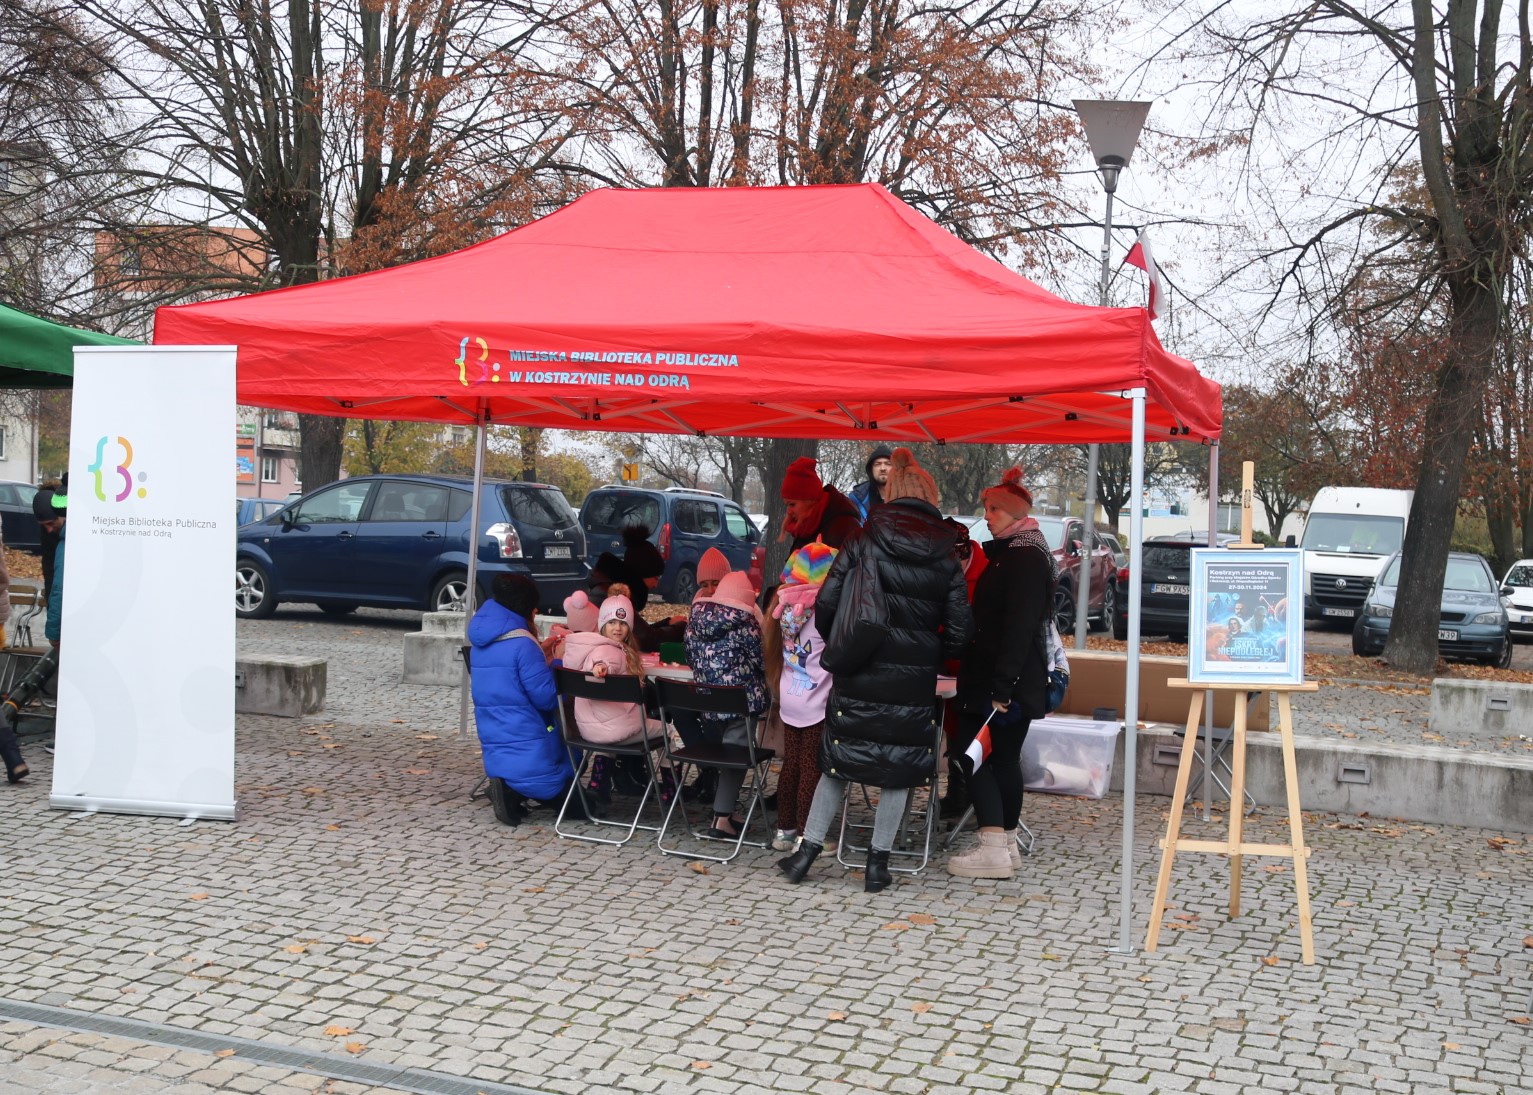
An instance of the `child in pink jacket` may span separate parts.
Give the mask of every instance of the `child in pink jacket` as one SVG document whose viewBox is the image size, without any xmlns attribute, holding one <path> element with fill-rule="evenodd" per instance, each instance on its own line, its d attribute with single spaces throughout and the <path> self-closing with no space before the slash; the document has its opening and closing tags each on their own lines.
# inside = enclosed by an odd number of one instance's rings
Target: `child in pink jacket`
<svg viewBox="0 0 1533 1095">
<path fill-rule="evenodd" d="M 782 666 L 779 691 L 780 716 L 784 726 L 783 764 L 777 782 L 778 827 L 772 846 L 779 850 L 792 850 L 803 826 L 819 780 L 819 748 L 832 677 L 820 664 L 823 640 L 814 620 L 814 604 L 837 551 L 816 539 L 789 557 L 776 592 L 777 604 L 773 610 L 782 634 Z"/>
<path fill-rule="evenodd" d="M 615 582 L 600 607 L 595 632 L 573 632 L 566 637 L 563 659 L 564 668 L 604 677 L 611 673 L 643 677 L 644 671 L 633 629 L 634 610 L 625 585 Z M 617 744 L 638 739 L 646 729 L 642 704 L 578 699 L 574 701 L 575 718 L 582 736 L 594 743 Z"/>
</svg>

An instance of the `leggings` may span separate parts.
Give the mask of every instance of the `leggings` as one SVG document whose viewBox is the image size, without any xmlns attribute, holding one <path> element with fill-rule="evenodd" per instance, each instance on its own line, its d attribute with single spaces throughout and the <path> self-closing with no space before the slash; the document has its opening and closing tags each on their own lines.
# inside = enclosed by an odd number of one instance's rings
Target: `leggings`
<svg viewBox="0 0 1533 1095">
<path fill-rule="evenodd" d="M 805 841 L 823 846 L 831 824 L 835 820 L 844 800 L 848 782 L 822 773 L 815 790 L 805 823 L 803 835 Z M 875 814 L 874 827 L 870 845 L 873 850 L 882 851 L 890 850 L 897 835 L 909 795 L 909 789 L 881 788 Z"/>
<path fill-rule="evenodd" d="M 1005 726 L 998 726 L 992 720 L 989 730 L 992 746 L 991 754 L 977 770 L 969 774 L 969 790 L 979 827 L 998 827 L 1010 832 L 1018 827 L 1024 789 L 1019 754 L 1030 723 L 1029 718 Z M 956 753 L 962 759 L 962 752 L 974 739 L 984 722 L 984 715 L 965 712 L 961 716 Z M 971 766 L 971 762 L 965 758 L 960 760 L 967 772 Z"/>
<path fill-rule="evenodd" d="M 778 806 L 778 828 L 786 830 L 802 830 L 807 822 L 820 775 L 818 757 L 823 721 L 808 727 L 796 727 L 783 724 L 784 734 L 783 762 L 777 784 Z"/>
</svg>

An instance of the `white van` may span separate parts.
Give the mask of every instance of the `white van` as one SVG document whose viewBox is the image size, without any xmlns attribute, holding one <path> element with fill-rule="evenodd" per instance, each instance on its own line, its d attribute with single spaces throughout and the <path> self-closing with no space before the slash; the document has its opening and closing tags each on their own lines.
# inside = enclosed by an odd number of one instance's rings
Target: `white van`
<svg viewBox="0 0 1533 1095">
<path fill-rule="evenodd" d="M 1414 494 L 1412 490 L 1341 487 L 1324 487 L 1316 494 L 1306 519 L 1302 542 L 1306 578 L 1305 615 L 1307 619 L 1336 619 L 1347 622 L 1354 620 L 1385 559 L 1403 546 L 1406 524 Z"/>
</svg>

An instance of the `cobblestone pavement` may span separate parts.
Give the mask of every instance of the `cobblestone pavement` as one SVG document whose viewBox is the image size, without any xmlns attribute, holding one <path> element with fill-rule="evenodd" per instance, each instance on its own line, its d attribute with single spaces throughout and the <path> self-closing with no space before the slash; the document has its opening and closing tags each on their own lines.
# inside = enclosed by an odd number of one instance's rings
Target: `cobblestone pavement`
<svg viewBox="0 0 1533 1095">
<path fill-rule="evenodd" d="M 1038 849 L 1016 881 L 956 880 L 937 869 L 868 896 L 855 875 L 821 862 L 801 887 L 786 885 L 763 850 L 701 872 L 644 844 L 605 849 L 556 839 L 544 814 L 516 830 L 498 826 L 486 804 L 466 797 L 481 771 L 475 740 L 455 737 L 452 689 L 421 690 L 427 704 L 396 682 L 400 624 L 342 626 L 281 619 L 241 628 L 241 640 L 327 652 L 332 702 L 323 720 L 238 719 L 238 821 L 234 824 L 48 811 L 49 757 L 35 750 L 32 781 L 0 790 L 0 822 L 13 841 L 0 884 L 0 997 L 554 1092 L 1104 1092 L 1520 1094 L 1533 1088 L 1533 1026 L 1526 1022 L 1533 971 L 1533 878 L 1525 835 L 1313 814 L 1307 817 L 1318 965 L 1300 965 L 1291 870 L 1253 858 L 1239 920 L 1226 918 L 1228 870 L 1216 859 L 1188 855 L 1179 862 L 1161 951 L 1116 956 L 1121 802 L 1029 796 L 1024 817 L 1038 833 Z M 384 1090 L 125 1040 L 11 1023 L 0 1025 L 0 1092 L 378 1092 Z M 1143 796 L 1137 807 L 1134 944 L 1141 947 L 1167 800 Z M 1283 818 L 1268 808 L 1248 823 L 1248 840 L 1281 840 Z M 1188 820 L 1187 835 L 1218 835 L 1214 824 Z M 354 678 L 387 651 L 394 664 Z"/>
</svg>

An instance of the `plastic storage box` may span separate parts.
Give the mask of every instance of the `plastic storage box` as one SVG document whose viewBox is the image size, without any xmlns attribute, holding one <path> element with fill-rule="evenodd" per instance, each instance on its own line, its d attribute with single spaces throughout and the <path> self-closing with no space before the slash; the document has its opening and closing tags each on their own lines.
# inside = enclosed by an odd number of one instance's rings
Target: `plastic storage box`
<svg viewBox="0 0 1533 1095">
<path fill-rule="evenodd" d="M 1022 751 L 1022 771 L 1025 790 L 1098 798 L 1104 796 L 1110 784 L 1120 723 L 1045 716 L 1031 723 Z"/>
</svg>

